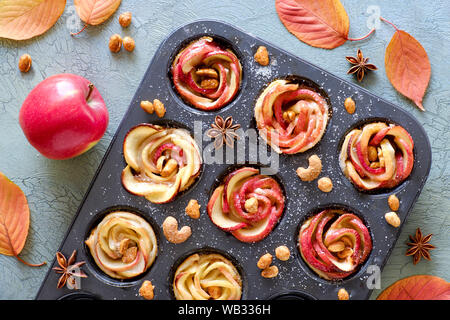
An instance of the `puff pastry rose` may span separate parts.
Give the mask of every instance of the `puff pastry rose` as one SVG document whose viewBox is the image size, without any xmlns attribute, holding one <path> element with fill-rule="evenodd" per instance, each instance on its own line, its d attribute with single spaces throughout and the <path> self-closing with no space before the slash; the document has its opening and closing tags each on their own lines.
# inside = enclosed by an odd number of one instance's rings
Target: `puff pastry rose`
<svg viewBox="0 0 450 320">
<path fill-rule="evenodd" d="M 157 242 L 155 234 L 149 223 L 141 217 L 133 213 L 122 211 L 118 211 L 107 214 L 102 220 L 91 232 L 89 238 L 85 241 L 95 262 L 101 270 L 111 277 L 118 279 L 127 279 L 135 277 L 146 271 L 153 263 L 157 254 Z"/>
<path fill-rule="evenodd" d="M 171 70 L 175 89 L 184 100 L 199 109 L 206 110 L 215 110 L 220 108 L 229 103 L 234 97 L 238 91 L 240 86 L 242 75 L 242 68 L 239 60 L 231 50 L 223 48 L 210 37 L 204 37 L 192 42 L 177 55 L 173 62 Z"/>
<path fill-rule="evenodd" d="M 351 213 L 335 209 L 327 209 L 306 220 L 301 227 L 299 234 L 299 249 L 302 257 L 309 267 L 321 277 L 328 280 L 335 280 L 344 278 L 354 273 L 361 264 L 365 262 L 372 249 L 372 240 L 369 232 L 367 228 L 360 218 Z"/>
<path fill-rule="evenodd" d="M 231 261 L 219 254 L 213 253 L 208 254 L 204 253 L 199 254 L 197 253 L 188 257 L 177 269 L 174 276 L 173 287 L 176 300 L 237 300 L 241 299 L 242 291 L 242 281 L 239 273 Z"/>
<path fill-rule="evenodd" d="M 266 142 L 278 153 L 293 154 L 306 151 L 316 145 L 321 139 L 325 131 L 327 125 L 329 114 L 329 107 L 325 99 L 319 94 L 310 88 L 292 82 L 288 80 L 281 79 L 271 82 L 259 97 L 254 108 L 254 113 L 259 133 Z"/>
<path fill-rule="evenodd" d="M 340 165 L 343 172 L 357 187 L 363 190 L 370 190 L 395 187 L 409 176 L 412 170 L 414 163 L 414 155 L 413 153 L 414 143 L 408 132 L 402 126 L 381 122 L 365 124 L 361 129 L 354 129 L 347 134 L 341 148 L 340 157 Z"/>
<path fill-rule="evenodd" d="M 127 165 L 122 174 L 122 183 L 126 190 L 136 195 L 143 196 L 148 200 L 154 203 L 165 203 L 171 201 L 180 192 L 185 190 L 192 185 L 200 173 L 202 163 L 200 150 L 188 131 L 184 129 L 163 127 L 150 124 L 141 124 L 131 129 L 125 138 L 123 150 Z"/>
<path fill-rule="evenodd" d="M 276 180 L 268 176 L 260 175 L 258 169 L 249 167 L 244 167 L 230 173 L 224 180 L 223 184 L 216 188 L 208 203 L 207 210 L 211 221 L 222 230 L 230 232 L 239 240 L 245 242 L 255 242 L 261 240 L 267 236 L 272 230 L 281 217 L 283 212 L 285 199 L 281 188 Z"/>
</svg>

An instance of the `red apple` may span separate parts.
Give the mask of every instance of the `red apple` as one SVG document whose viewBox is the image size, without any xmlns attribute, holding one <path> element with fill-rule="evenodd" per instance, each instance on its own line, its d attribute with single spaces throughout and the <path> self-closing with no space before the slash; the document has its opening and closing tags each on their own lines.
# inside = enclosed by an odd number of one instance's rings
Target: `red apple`
<svg viewBox="0 0 450 320">
<path fill-rule="evenodd" d="M 32 90 L 25 100 L 21 108 L 19 118 L 20 124 L 27 139 L 41 154 L 50 159 L 67 159 L 75 157 L 87 151 L 100 141 L 106 130 L 109 120 L 109 113 L 99 92 L 90 81 L 80 76 L 71 74 L 59 74 L 45 79 Z"/>
</svg>

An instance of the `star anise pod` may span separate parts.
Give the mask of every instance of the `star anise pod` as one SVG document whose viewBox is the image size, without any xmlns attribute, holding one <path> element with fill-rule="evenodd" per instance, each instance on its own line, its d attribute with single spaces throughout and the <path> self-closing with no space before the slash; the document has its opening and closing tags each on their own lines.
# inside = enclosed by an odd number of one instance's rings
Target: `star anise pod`
<svg viewBox="0 0 450 320">
<path fill-rule="evenodd" d="M 364 58 L 362 52 L 359 48 L 357 51 L 357 56 L 355 57 L 348 56 L 346 57 L 347 61 L 354 65 L 348 70 L 347 74 L 352 74 L 356 73 L 357 77 L 357 79 L 360 83 L 363 80 L 366 70 L 377 70 L 377 67 L 373 64 L 368 64 L 369 58 Z"/>
<path fill-rule="evenodd" d="M 206 133 L 208 137 L 214 139 L 214 145 L 216 149 L 222 148 L 223 143 L 233 148 L 235 139 L 239 139 L 239 135 L 235 131 L 241 127 L 238 123 L 233 125 L 233 118 L 230 116 L 224 120 L 221 116 L 215 116 L 215 123 L 211 124 L 211 128 Z"/>
<path fill-rule="evenodd" d="M 429 251 L 436 247 L 428 243 L 432 237 L 432 233 L 424 237 L 423 236 L 420 228 L 417 228 L 414 238 L 410 234 L 409 238 L 411 242 L 408 242 L 407 245 L 411 247 L 406 252 L 406 256 L 413 256 L 413 264 L 416 265 L 420 261 L 422 257 L 428 260 L 432 260 L 431 259 Z"/>
<path fill-rule="evenodd" d="M 58 289 L 62 288 L 66 283 L 71 285 L 73 288 L 77 289 L 76 277 L 82 278 L 86 278 L 88 276 L 81 270 L 81 266 L 85 264 L 85 261 L 76 262 L 76 256 L 77 252 L 75 249 L 72 254 L 68 260 L 66 258 L 61 252 L 57 252 L 56 256 L 59 267 L 54 267 L 53 269 L 56 273 L 61 274 L 57 284 Z"/>
</svg>

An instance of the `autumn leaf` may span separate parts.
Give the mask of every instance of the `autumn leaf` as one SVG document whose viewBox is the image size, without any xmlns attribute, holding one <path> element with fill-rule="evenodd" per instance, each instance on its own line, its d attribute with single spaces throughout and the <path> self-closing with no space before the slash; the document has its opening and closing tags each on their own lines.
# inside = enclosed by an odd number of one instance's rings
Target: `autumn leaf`
<svg viewBox="0 0 450 320">
<path fill-rule="evenodd" d="M 431 66 L 426 51 L 416 39 L 406 32 L 398 29 L 395 25 L 383 18 L 380 19 L 392 25 L 396 30 L 391 40 L 386 49 L 385 58 L 385 63 L 386 75 L 395 89 L 405 96 L 410 99 L 423 111 L 425 110 L 422 103 L 431 75 Z"/>
<path fill-rule="evenodd" d="M 443 279 L 435 276 L 427 275 L 415 275 L 397 281 L 383 291 L 377 298 L 377 300 L 450 300 L 450 283 Z"/>
<path fill-rule="evenodd" d="M 108 19 L 118 8 L 121 3 L 121 0 L 74 0 L 74 4 L 77 12 L 81 20 L 85 22 L 83 29 L 76 33 L 71 35 L 76 35 L 80 33 L 89 25 L 98 25 L 102 23 Z"/>
<path fill-rule="evenodd" d="M 339 0 L 276 0 L 276 10 L 281 21 L 288 30 L 300 40 L 312 46 L 327 49 L 333 49 L 343 44 L 348 40 L 354 41 L 361 40 L 369 36 L 374 30 L 362 38 L 356 39 L 352 39 L 348 37 L 349 29 L 349 19 L 344 7 Z"/>
<path fill-rule="evenodd" d="M 66 4 L 66 0 L 0 0 L 0 38 L 6 38 L 16 40 L 26 40 L 42 34 L 49 30 L 56 22 L 62 14 Z"/>
<path fill-rule="evenodd" d="M 11 256 L 15 256 L 20 261 L 30 266 L 40 266 L 46 263 L 36 265 L 27 263 L 18 257 L 24 246 L 27 238 L 30 218 L 30 214 L 27 200 L 22 190 L 15 184 L 7 178 L 4 174 L 0 172 L 0 254 Z"/>
</svg>

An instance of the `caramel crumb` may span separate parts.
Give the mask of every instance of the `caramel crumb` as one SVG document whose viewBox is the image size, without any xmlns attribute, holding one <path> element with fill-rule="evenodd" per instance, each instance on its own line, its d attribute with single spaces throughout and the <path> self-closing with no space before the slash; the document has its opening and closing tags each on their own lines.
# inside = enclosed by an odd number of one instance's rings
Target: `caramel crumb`
<svg viewBox="0 0 450 320">
<path fill-rule="evenodd" d="M 333 186 L 331 179 L 328 177 L 323 177 L 318 180 L 318 187 L 321 191 L 325 192 L 329 192 L 332 190 Z"/>
<path fill-rule="evenodd" d="M 282 261 L 286 261 L 289 260 L 290 256 L 290 251 L 288 247 L 283 245 L 281 246 L 280 246 L 275 249 L 275 253 L 277 258 Z"/>
<path fill-rule="evenodd" d="M 349 114 L 353 114 L 354 113 L 356 108 L 355 101 L 350 97 L 349 97 L 345 99 L 344 104 L 346 110 Z"/>
<path fill-rule="evenodd" d="M 388 204 L 391 210 L 393 211 L 397 211 L 399 208 L 400 203 L 398 197 L 394 194 L 393 194 L 388 197 Z"/>
<path fill-rule="evenodd" d="M 340 288 L 342 289 L 339 289 L 338 294 L 338 299 L 341 300 L 349 300 L 349 294 L 344 288 Z"/>
<path fill-rule="evenodd" d="M 166 110 L 164 105 L 160 100 L 156 99 L 154 99 L 153 103 L 154 109 L 156 113 L 156 115 L 160 118 L 164 117 Z"/>
<path fill-rule="evenodd" d="M 152 300 L 154 297 L 154 286 L 153 286 L 151 281 L 147 280 L 145 280 L 142 284 L 139 290 L 139 295 L 144 298 L 148 300 Z"/>
<path fill-rule="evenodd" d="M 279 270 L 277 266 L 273 265 L 271 266 L 266 268 L 261 272 L 261 276 L 265 278 L 273 278 L 277 276 L 279 272 Z"/>
<path fill-rule="evenodd" d="M 269 267 L 272 262 L 273 258 L 271 254 L 269 253 L 267 253 L 260 257 L 260 258 L 257 263 L 257 267 L 260 269 L 265 269 Z"/>
<path fill-rule="evenodd" d="M 28 54 L 24 54 L 20 57 L 18 65 L 20 71 L 25 73 L 29 71 L 32 65 L 32 59 L 30 55 Z"/>
<path fill-rule="evenodd" d="M 132 13 L 130 12 L 123 12 L 119 17 L 119 23 L 122 27 L 126 28 L 127 27 L 131 24 L 132 20 Z"/>
<path fill-rule="evenodd" d="M 191 199 L 185 209 L 186 214 L 190 217 L 194 219 L 199 219 L 200 215 L 200 206 L 197 200 L 193 199 Z"/>
<path fill-rule="evenodd" d="M 258 63 L 263 66 L 267 66 L 269 63 L 269 57 L 267 49 L 265 46 L 259 46 L 254 56 L 255 61 Z"/>
</svg>

